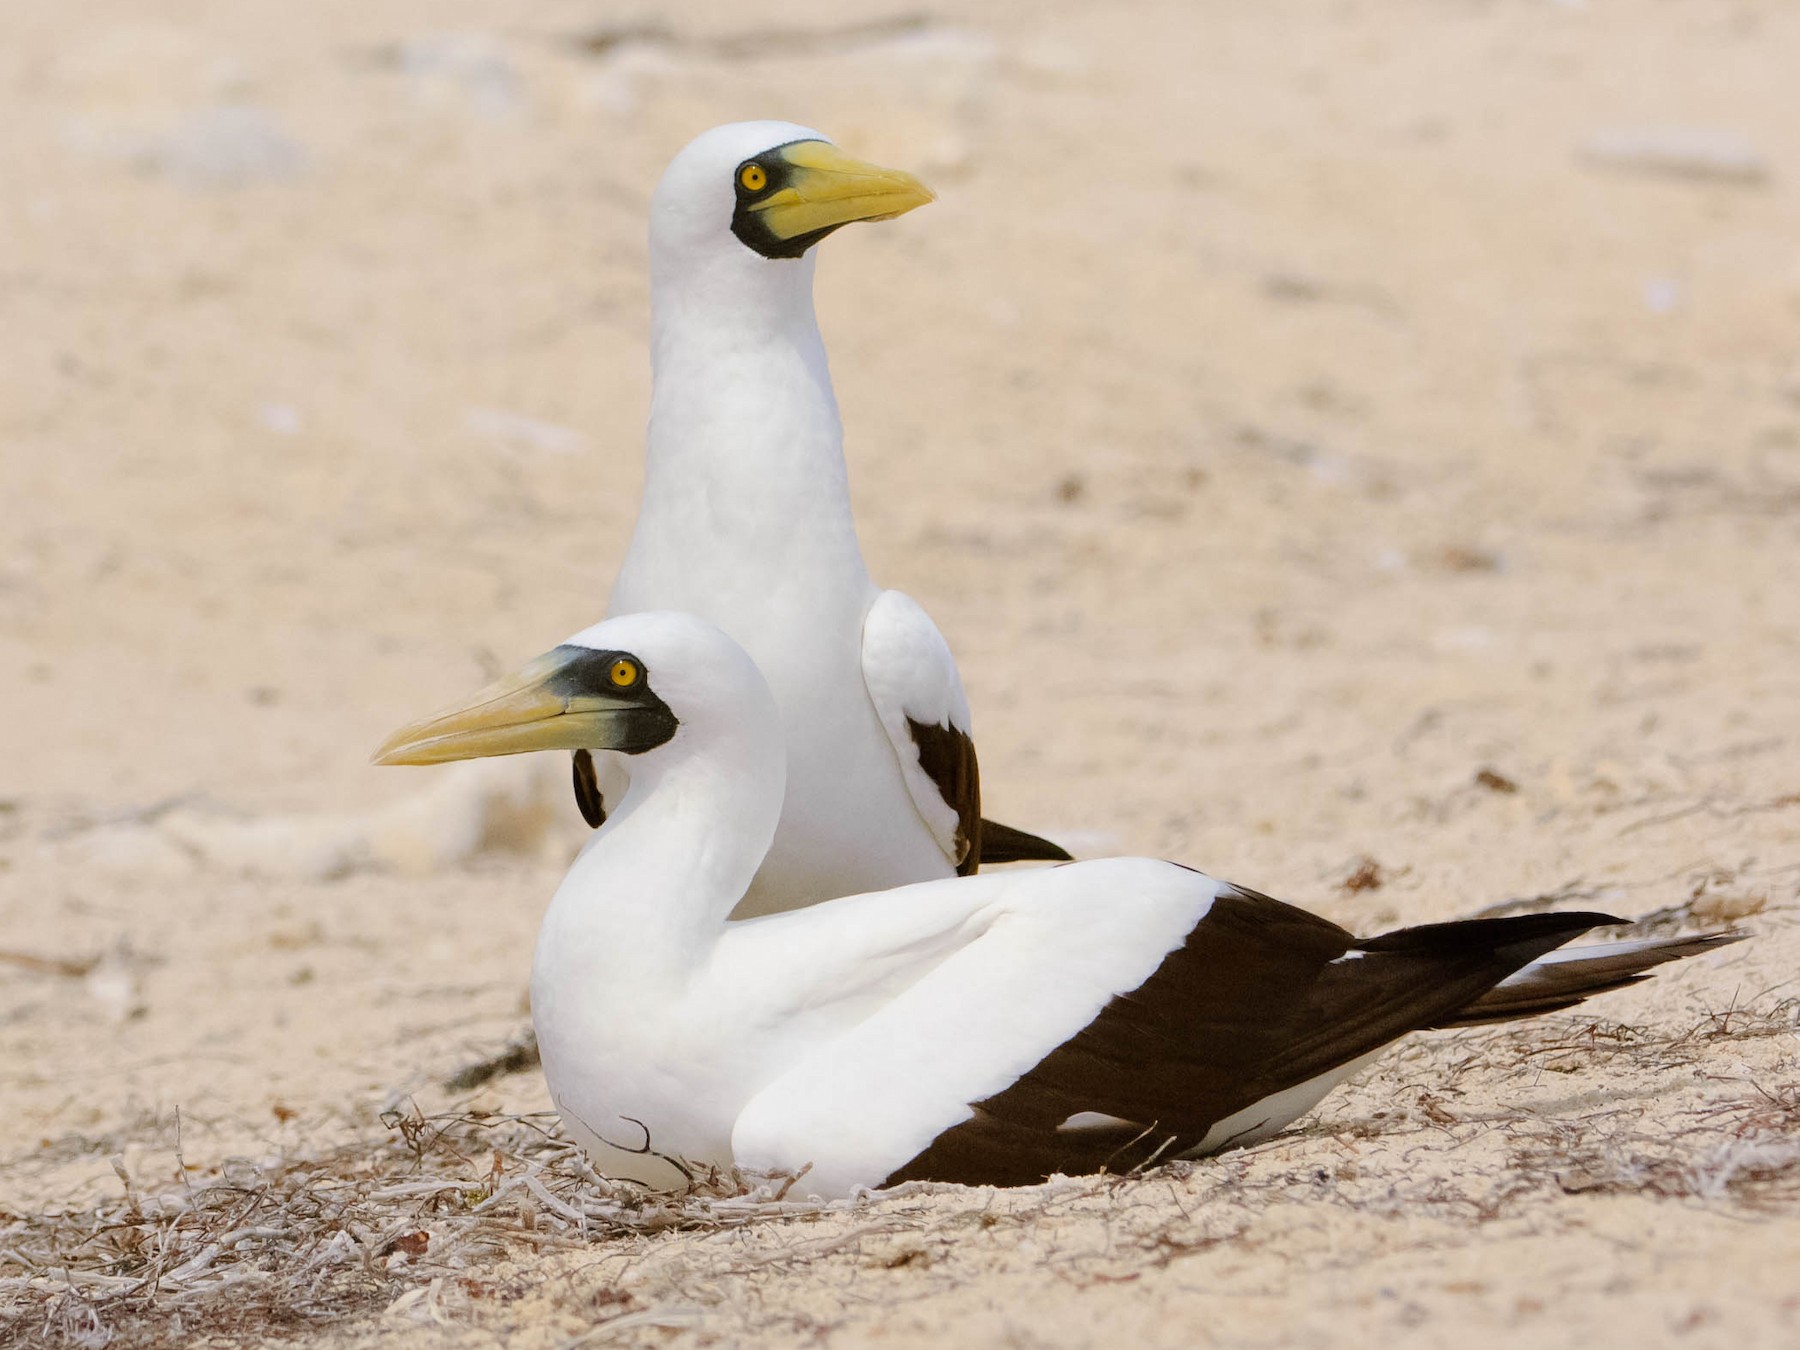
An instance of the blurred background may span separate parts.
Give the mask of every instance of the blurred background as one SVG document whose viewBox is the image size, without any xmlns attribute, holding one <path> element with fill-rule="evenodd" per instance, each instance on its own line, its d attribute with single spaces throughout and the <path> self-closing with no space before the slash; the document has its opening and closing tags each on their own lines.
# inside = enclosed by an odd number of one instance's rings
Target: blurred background
<svg viewBox="0 0 1800 1350">
<path fill-rule="evenodd" d="M 325 1128 L 439 1077 L 516 1026 L 535 921 L 578 831 L 558 759 L 541 779 L 480 783 L 366 766 L 382 735 L 598 618 L 635 513 L 648 386 L 645 209 L 660 168 L 695 132 L 728 119 L 789 117 L 929 181 L 941 200 L 897 223 L 846 230 L 822 247 L 817 298 L 843 409 L 861 534 L 875 577 L 920 599 L 961 659 L 992 813 L 1096 852 L 1162 852 L 1364 924 L 1437 917 L 1560 890 L 1639 910 L 1724 892 L 1792 908 L 1800 665 L 1800 8 L 1767 0 L 1040 4 L 653 4 L 423 1 L 13 4 L 0 17 L 0 950 L 0 1061 L 10 1146 L 184 1102 L 221 1136 Z"/>
</svg>

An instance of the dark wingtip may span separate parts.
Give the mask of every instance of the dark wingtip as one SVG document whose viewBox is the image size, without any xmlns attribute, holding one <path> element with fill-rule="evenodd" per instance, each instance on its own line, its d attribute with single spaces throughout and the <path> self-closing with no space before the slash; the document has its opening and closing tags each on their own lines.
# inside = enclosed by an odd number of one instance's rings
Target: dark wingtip
<svg viewBox="0 0 1800 1350">
<path fill-rule="evenodd" d="M 1496 948 L 1544 944 L 1545 951 L 1590 929 L 1623 926 L 1628 922 L 1613 915 L 1589 910 L 1459 920 L 1402 928 L 1355 944 L 1358 949 L 1370 952 L 1418 951 L 1443 947 L 1474 948 L 1484 946 Z"/>
<path fill-rule="evenodd" d="M 985 866 L 1021 861 L 1069 862 L 1074 860 L 1073 855 L 1055 843 L 1021 830 L 984 818 L 981 822 L 980 862 Z"/>
<path fill-rule="evenodd" d="M 591 828 L 598 829 L 605 823 L 607 816 L 591 752 L 584 748 L 574 751 L 572 758 L 573 783 L 575 799 L 584 819 Z"/>
</svg>

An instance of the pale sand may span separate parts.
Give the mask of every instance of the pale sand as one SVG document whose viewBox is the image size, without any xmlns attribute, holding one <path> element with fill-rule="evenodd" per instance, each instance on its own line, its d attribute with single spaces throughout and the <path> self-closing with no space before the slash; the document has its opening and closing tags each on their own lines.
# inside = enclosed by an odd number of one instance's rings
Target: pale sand
<svg viewBox="0 0 1800 1350">
<path fill-rule="evenodd" d="M 365 1315 L 278 1330 L 312 1343 L 556 1346 L 609 1322 L 584 1344 L 1201 1345 L 1781 1345 L 1800 1339 L 1800 932 L 1800 254 L 1800 11 L 1772 0 L 1631 7 L 1529 4 L 979 6 L 923 24 L 830 33 L 895 11 L 802 3 L 758 19 L 719 3 L 668 20 L 687 39 L 578 50 L 569 35 L 654 20 L 651 7 L 379 1 L 188 6 L 8 5 L 0 77 L 0 951 L 105 963 L 87 980 L 0 961 L 0 1274 L 9 1216 L 115 1200 L 114 1153 L 143 1187 L 169 1184 L 174 1109 L 191 1169 L 381 1139 L 384 1103 L 447 1104 L 437 1082 L 517 1029 L 533 928 L 576 831 L 558 764 L 484 779 L 368 769 L 383 733 L 596 619 L 633 516 L 647 387 L 644 206 L 660 165 L 695 130 L 742 116 L 791 116 L 929 179 L 942 201 L 902 221 L 829 241 L 818 285 L 871 568 L 927 605 L 958 653 L 978 724 L 989 813 L 1100 852 L 1164 853 L 1374 930 L 1549 893 L 1634 916 L 1690 901 L 1701 928 L 1740 918 L 1757 938 L 1516 1033 L 1419 1037 L 1287 1136 L 1248 1154 L 1132 1181 L 899 1197 L 844 1215 L 626 1240 L 451 1272 L 422 1299 L 401 1271 Z M 496 1111 L 543 1107 L 536 1075 L 509 1076 L 476 1098 Z M 37 1334 L 42 1312 L 14 1290 L 0 1337 Z M 1366 855 L 1384 884 L 1344 889 Z"/>
</svg>

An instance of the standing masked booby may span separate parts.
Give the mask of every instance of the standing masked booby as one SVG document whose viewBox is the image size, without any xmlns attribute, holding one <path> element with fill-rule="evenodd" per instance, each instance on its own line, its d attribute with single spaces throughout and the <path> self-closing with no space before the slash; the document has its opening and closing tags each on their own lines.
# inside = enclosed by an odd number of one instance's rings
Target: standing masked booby
<svg viewBox="0 0 1800 1350">
<path fill-rule="evenodd" d="M 786 798 L 773 840 L 738 913 L 743 916 L 975 870 L 980 862 L 1069 857 L 1053 844 L 981 819 L 978 770 L 964 690 L 948 646 L 926 613 L 902 592 L 879 590 L 865 568 L 852 516 L 840 421 L 812 299 L 816 243 L 846 223 L 895 217 L 933 199 L 915 177 L 852 159 L 815 131 L 785 122 L 750 122 L 709 130 L 676 155 L 653 193 L 650 230 L 653 383 L 642 506 L 609 606 L 612 615 L 652 610 L 686 610 L 720 625 L 748 650 L 773 688 L 787 738 Z M 583 750 L 575 758 L 576 795 L 590 824 L 599 824 L 630 771 L 617 760 L 596 766 Z"/>
<path fill-rule="evenodd" d="M 1386 1046 L 1412 1030 L 1502 1020 L 1565 1007 L 1732 936 L 1646 940 L 1556 951 L 1589 928 L 1620 922 L 1601 913 L 1561 913 L 1431 924 L 1363 940 L 1317 916 L 1172 863 L 1129 857 L 939 880 L 728 924 L 780 829 L 786 732 L 772 691 L 741 646 L 694 616 L 650 613 L 611 619 L 585 631 L 457 710 L 402 729 L 378 753 L 378 763 L 426 763 L 561 747 L 633 755 L 630 788 L 563 880 L 539 930 L 531 1000 L 544 1071 L 566 1128 L 605 1173 L 669 1187 L 685 1177 L 674 1158 L 795 1176 L 821 1197 L 913 1179 L 1010 1185 L 1250 1144 L 1279 1131 Z"/>
</svg>

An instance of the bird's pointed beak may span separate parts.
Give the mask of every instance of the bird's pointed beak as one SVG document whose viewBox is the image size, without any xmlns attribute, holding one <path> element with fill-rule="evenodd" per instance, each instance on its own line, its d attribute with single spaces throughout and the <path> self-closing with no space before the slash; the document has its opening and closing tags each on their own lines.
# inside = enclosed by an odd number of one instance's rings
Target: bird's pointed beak
<svg viewBox="0 0 1800 1350">
<path fill-rule="evenodd" d="M 399 729 L 376 751 L 372 762 L 381 765 L 419 765 L 557 749 L 616 750 L 634 754 L 664 743 L 674 734 L 676 719 L 662 700 L 649 690 L 640 664 L 630 655 L 565 644 L 534 660 L 518 672 L 487 687 L 461 705 Z"/>
<path fill-rule="evenodd" d="M 749 205 L 776 238 L 785 241 L 819 237 L 833 229 L 852 222 L 890 219 L 934 200 L 936 195 L 911 174 L 857 160 L 825 141 L 810 140 L 792 143 L 775 152 L 790 167 L 779 190 L 762 200 Z"/>
</svg>

